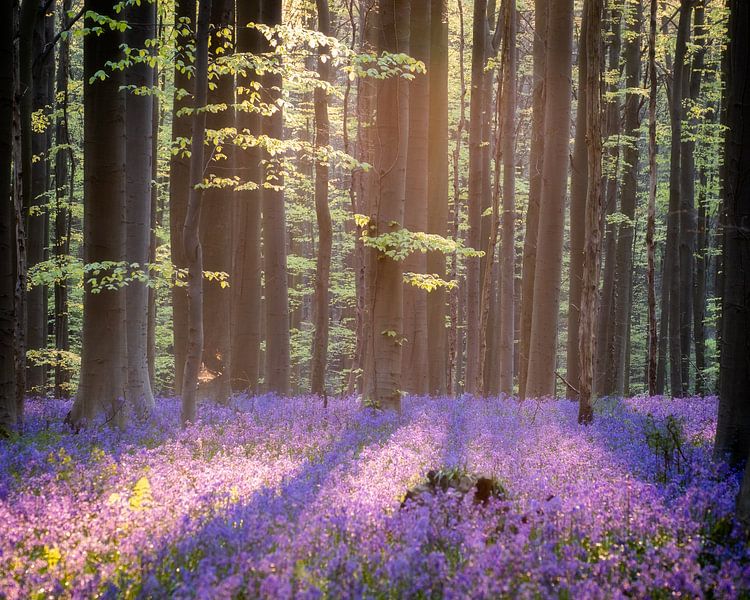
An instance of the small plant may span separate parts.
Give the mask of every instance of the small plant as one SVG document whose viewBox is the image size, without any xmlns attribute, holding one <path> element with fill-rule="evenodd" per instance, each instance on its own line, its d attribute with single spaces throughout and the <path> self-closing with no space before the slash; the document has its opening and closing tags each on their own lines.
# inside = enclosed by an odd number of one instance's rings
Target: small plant
<svg viewBox="0 0 750 600">
<path fill-rule="evenodd" d="M 494 478 L 481 476 L 470 473 L 465 467 L 453 466 L 427 472 L 426 478 L 423 482 L 408 490 L 402 503 L 402 507 L 409 501 L 419 501 L 427 495 L 433 495 L 439 492 L 447 493 L 452 492 L 461 496 L 473 492 L 473 498 L 476 503 L 486 504 L 492 498 L 503 500 L 507 498 L 507 492 L 504 486 Z"/>
<path fill-rule="evenodd" d="M 658 422 L 650 412 L 646 417 L 645 428 L 646 443 L 655 455 L 657 463 L 656 477 L 658 481 L 665 483 L 672 473 L 682 474 L 687 461 L 684 450 L 687 441 L 684 432 L 684 420 L 669 414 L 663 421 Z"/>
</svg>

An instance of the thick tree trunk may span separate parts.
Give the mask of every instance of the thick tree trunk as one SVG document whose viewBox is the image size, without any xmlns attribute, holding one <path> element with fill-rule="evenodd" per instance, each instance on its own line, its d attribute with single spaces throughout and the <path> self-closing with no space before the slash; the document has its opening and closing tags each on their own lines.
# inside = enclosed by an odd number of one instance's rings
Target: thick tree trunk
<svg viewBox="0 0 750 600">
<path fill-rule="evenodd" d="M 522 278 L 519 353 L 519 396 L 525 399 L 528 369 L 531 329 L 534 301 L 534 286 L 540 206 L 544 151 L 544 136 L 546 101 L 545 86 L 547 23 L 549 0 L 535 0 L 534 5 L 535 22 L 533 48 L 533 68 L 532 115 L 529 163 L 529 190 L 522 263 Z"/>
<path fill-rule="evenodd" d="M 587 48 L 588 11 L 584 10 L 582 16 L 578 52 L 578 86 L 574 144 L 571 165 L 570 211 L 569 226 L 570 252 L 567 332 L 566 365 L 567 396 L 572 399 L 578 398 L 578 384 L 580 380 L 579 336 L 585 233 L 585 222 L 588 180 L 588 154 L 586 142 L 587 110 L 587 71 L 588 67 Z"/>
<path fill-rule="evenodd" d="M 627 375 L 625 367 L 627 342 L 629 337 L 632 288 L 633 250 L 638 184 L 640 116 L 639 112 L 641 96 L 638 90 L 641 75 L 640 64 L 642 9 L 641 1 L 637 0 L 634 11 L 626 21 L 627 31 L 624 50 L 626 78 L 625 115 L 624 129 L 627 142 L 623 149 L 622 183 L 621 194 L 621 213 L 628 218 L 618 226 L 615 262 L 614 320 L 612 337 L 613 353 L 613 387 L 610 392 L 621 397 L 624 393 L 625 383 Z"/>
<path fill-rule="evenodd" d="M 179 151 L 171 155 L 169 172 L 170 244 L 173 265 L 178 269 L 186 269 L 187 263 L 183 253 L 182 229 L 184 225 L 190 186 L 190 160 L 188 152 Z M 178 28 L 176 39 L 177 53 L 175 62 L 172 137 L 173 144 L 191 137 L 191 116 L 179 113 L 190 106 L 194 83 L 187 70 L 189 63 L 187 45 L 192 43 L 191 36 L 181 34 L 187 27 Z M 178 279 L 172 289 L 173 335 L 175 374 L 174 385 L 176 394 L 182 394 L 183 369 L 186 361 L 188 327 L 187 304 L 187 294 L 184 280 Z M 196 0 L 175 0 L 175 21 L 186 25 L 195 30 Z"/>
<path fill-rule="evenodd" d="M 529 360 L 526 390 L 526 397 L 552 396 L 555 392 L 556 355 L 565 207 L 570 126 L 573 19 L 573 3 L 569 0 L 550 3 L 546 69 L 546 98 L 542 187 L 534 286 L 534 301 L 529 352 Z"/>
<path fill-rule="evenodd" d="M 13 56 L 13 7 L 11 2 L 5 2 L 0 5 L 0 437 L 4 437 L 16 428 L 15 368 L 14 349 L 15 313 L 14 309 L 15 297 L 14 241 L 13 231 L 14 211 L 11 196 L 12 133 L 14 61 Z"/>
<path fill-rule="evenodd" d="M 594 366 L 596 351 L 596 320 L 599 301 L 599 284 L 601 248 L 602 192 L 601 188 L 602 170 L 602 140 L 600 94 L 601 76 L 600 65 L 601 23 L 603 7 L 603 0 L 585 0 L 584 9 L 587 18 L 586 45 L 586 127 L 588 171 L 587 197 L 585 219 L 585 235 L 581 298 L 581 314 L 579 328 L 579 344 L 580 370 L 578 423 L 589 424 L 593 419 L 593 392 Z"/>
<path fill-rule="evenodd" d="M 331 216 L 328 204 L 329 165 L 319 155 L 315 164 L 315 206 L 318 229 L 318 241 L 313 311 L 315 327 L 313 342 L 311 366 L 311 392 L 326 397 L 326 386 L 325 375 L 327 362 L 329 330 L 329 285 L 332 245 L 332 227 Z M 317 87 L 314 92 L 315 128 L 315 146 L 318 152 L 327 147 L 330 139 L 327 93 L 323 90 Z M 327 0 L 316 0 L 319 32 L 326 36 L 330 35 L 330 14 Z M 321 81 L 328 82 L 330 78 L 330 60 L 327 45 L 319 48 L 318 71 Z"/>
<path fill-rule="evenodd" d="M 153 154 L 153 98 L 149 95 L 143 95 L 127 92 L 125 125 L 127 133 L 125 153 L 126 200 L 125 215 L 126 237 L 126 259 L 130 265 L 137 264 L 144 277 L 148 275 L 147 265 L 150 256 L 153 162 L 156 158 Z M 149 290 L 145 279 L 136 278 L 127 285 L 125 305 L 127 328 L 127 375 L 126 400 L 136 415 L 145 416 L 154 408 L 154 400 L 149 373 L 148 358 L 148 304 Z M 147 43 L 156 37 L 156 5 L 150 2 L 142 2 L 127 8 L 125 19 L 133 25 L 126 30 L 125 42 L 132 50 L 148 49 Z M 133 63 L 127 68 L 125 76 L 126 85 L 150 89 L 154 84 L 154 70 L 147 61 Z"/>
<path fill-rule="evenodd" d="M 372 248 L 367 248 L 367 264 L 371 271 L 368 278 L 371 326 L 365 373 L 365 395 L 373 403 L 384 409 L 399 411 L 401 406 L 401 345 L 403 338 L 403 279 L 401 263 Z M 368 236 L 386 235 L 399 230 L 403 222 L 405 198 L 409 95 L 407 82 L 396 76 L 377 81 L 376 106 L 373 187 Z M 384 52 L 409 53 L 409 34 L 410 4 L 407 0 L 382 1 L 378 3 L 381 33 L 379 51 Z"/>
<path fill-rule="evenodd" d="M 125 96 L 120 89 L 124 81 L 120 71 L 109 72 L 104 80 L 92 79 L 94 73 L 105 68 L 106 62 L 119 60 L 122 37 L 118 32 L 105 28 L 101 35 L 84 37 L 84 264 L 112 261 L 122 263 L 125 259 Z M 124 425 L 124 402 L 127 374 L 125 312 L 125 288 L 115 284 L 112 289 L 98 289 L 112 273 L 112 268 L 102 268 L 87 274 L 84 291 L 81 373 L 75 402 L 68 420 L 76 428 L 101 412 L 106 412 L 108 420 Z M 109 0 L 86 0 L 85 9 L 112 18 L 118 18 Z"/>
<path fill-rule="evenodd" d="M 448 146 L 448 0 L 431 0 L 430 27 L 429 95 L 428 200 L 427 223 L 429 233 L 447 236 L 449 207 L 448 192 L 449 183 Z M 433 395 L 441 395 L 447 393 L 447 362 L 448 356 L 446 319 L 446 293 L 444 288 L 440 287 L 427 295 L 428 392 Z M 446 256 L 440 252 L 429 252 L 427 256 L 427 272 L 444 278 L 446 273 Z"/>
<path fill-rule="evenodd" d="M 429 79 L 427 74 L 417 74 L 409 85 L 409 131 L 406 174 L 406 195 L 404 211 L 404 227 L 413 232 L 426 232 L 428 223 L 429 93 Z M 420 395 L 428 392 L 427 291 L 408 283 L 404 283 L 403 302 L 404 321 L 402 353 L 402 388 L 405 392 Z M 430 51 L 430 0 L 413 0 L 411 4 L 410 41 L 410 56 L 429 65 Z M 425 253 L 417 252 L 409 255 L 402 263 L 404 273 L 426 274 L 427 262 Z"/>
<path fill-rule="evenodd" d="M 268 391 L 283 396 L 289 394 L 290 366 L 289 303 L 286 264 L 286 232 L 283 181 L 283 174 L 275 170 L 273 184 L 278 188 L 264 188 L 262 196 L 266 313 L 266 384 Z M 270 26 L 280 25 L 282 17 L 281 0 L 267 0 L 262 5 L 263 23 Z M 283 139 L 283 113 L 280 106 L 264 123 L 264 133 L 274 139 Z M 279 98 L 282 81 L 281 74 L 270 73 L 264 76 L 264 85 L 270 101 L 274 102 Z M 271 46 L 267 45 L 266 50 L 270 52 Z"/>
<path fill-rule="evenodd" d="M 508 395 L 513 394 L 515 314 L 514 290 L 515 286 L 515 123 L 516 101 L 517 55 L 516 39 L 517 33 L 517 11 L 513 0 L 505 0 L 504 6 L 506 25 L 503 40 L 502 127 L 501 125 L 503 170 L 502 233 L 499 286 L 500 312 L 498 355 L 499 367 L 499 392 Z"/>
<path fill-rule="evenodd" d="M 475 0 L 473 16 L 473 36 L 471 80 L 469 140 L 469 156 L 468 247 L 481 251 L 482 189 L 483 176 L 482 131 L 483 116 L 482 112 L 486 35 L 486 22 L 487 0 Z M 471 394 L 481 393 L 480 368 L 480 258 L 468 258 L 466 266 L 467 292 L 466 321 L 466 391 Z"/>
<path fill-rule="evenodd" d="M 248 188 L 236 192 L 237 208 L 237 223 L 241 234 L 237 236 L 235 248 L 234 271 L 231 279 L 233 292 L 232 316 L 236 322 L 232 332 L 232 391 L 255 393 L 259 391 L 261 326 L 261 188 L 263 176 L 261 164 L 261 151 L 256 145 L 248 148 L 236 147 L 235 169 L 242 183 Z M 254 84 L 259 78 L 254 72 L 248 70 L 237 74 L 238 102 L 239 107 L 236 113 L 237 128 L 257 137 L 261 132 L 261 117 L 253 109 L 252 93 Z M 259 52 L 263 44 L 261 35 L 257 30 L 247 27 L 247 23 L 260 23 L 260 2 L 237 2 L 237 49 L 238 53 Z M 239 88 L 246 91 L 239 94 Z"/>
<path fill-rule="evenodd" d="M 750 170 L 750 154 L 746 151 L 750 146 L 750 61 L 746 60 L 750 52 L 750 4 L 740 0 L 733 0 L 729 3 L 730 11 L 728 30 L 729 38 L 726 60 L 726 85 L 725 94 L 726 118 L 724 202 L 725 217 L 724 228 L 724 279 L 722 309 L 722 348 L 720 361 L 719 406 L 715 452 L 717 456 L 727 458 L 737 466 L 747 460 L 750 450 L 750 341 L 750 271 L 747 267 L 750 262 L 750 186 L 747 175 Z M 739 499 L 740 518 L 750 518 L 750 477 L 748 466 Z"/>
<path fill-rule="evenodd" d="M 197 388 L 203 350 L 203 267 L 199 228 L 202 198 L 202 189 L 197 187 L 204 179 L 204 148 L 206 121 L 206 111 L 201 109 L 207 105 L 207 86 L 209 25 L 211 13 L 211 0 L 201 0 L 195 39 L 195 56 L 194 71 L 195 75 L 191 142 L 189 195 L 182 235 L 184 256 L 187 263 L 188 273 L 187 290 L 188 312 L 188 326 L 187 345 L 183 372 L 181 421 L 185 424 L 195 421 L 197 409 Z"/>
</svg>

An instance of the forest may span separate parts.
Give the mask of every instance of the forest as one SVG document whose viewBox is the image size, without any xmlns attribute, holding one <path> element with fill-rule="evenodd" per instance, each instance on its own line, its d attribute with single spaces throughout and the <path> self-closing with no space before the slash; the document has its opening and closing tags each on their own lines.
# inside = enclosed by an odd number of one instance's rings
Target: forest
<svg viewBox="0 0 750 600">
<path fill-rule="evenodd" d="M 0 598 L 711 598 L 750 598 L 750 2 L 728 0 L 2 0 L 0 15 Z"/>
</svg>

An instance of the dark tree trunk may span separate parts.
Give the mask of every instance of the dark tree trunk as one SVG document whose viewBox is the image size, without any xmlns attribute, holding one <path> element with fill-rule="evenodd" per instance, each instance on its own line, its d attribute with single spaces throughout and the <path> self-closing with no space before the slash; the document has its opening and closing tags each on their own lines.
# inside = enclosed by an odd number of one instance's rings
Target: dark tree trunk
<svg viewBox="0 0 750 600">
<path fill-rule="evenodd" d="M 529 162 L 529 190 L 522 264 L 522 279 L 519 354 L 519 396 L 525 399 L 528 368 L 532 319 L 533 311 L 534 285 L 544 153 L 544 135 L 546 102 L 545 83 L 548 0 L 535 0 L 534 5 L 535 22 L 533 48 L 533 79 L 531 136 Z"/>
<path fill-rule="evenodd" d="M 174 79 L 175 92 L 173 101 L 172 144 L 179 144 L 179 140 L 186 141 L 191 137 L 191 116 L 179 112 L 190 106 L 194 83 L 187 70 L 189 59 L 186 46 L 192 42 L 191 35 L 182 35 L 183 29 L 195 30 L 196 0 L 175 0 L 175 21 L 182 23 L 186 26 L 179 29 L 176 38 L 177 53 L 175 62 Z M 189 152 L 178 151 L 172 154 L 170 161 L 169 184 L 170 206 L 170 243 L 173 265 L 178 269 L 187 269 L 187 263 L 183 253 L 182 233 L 190 190 L 190 163 Z M 177 395 L 182 393 L 183 370 L 186 361 L 188 322 L 187 294 L 184 279 L 177 278 L 172 290 L 173 330 L 173 342 L 175 371 L 174 390 Z"/>
<path fill-rule="evenodd" d="M 318 229 L 318 241 L 314 298 L 314 310 L 315 330 L 313 342 L 311 368 L 311 392 L 322 396 L 326 395 L 325 375 L 327 362 L 329 330 L 329 285 L 332 244 L 332 225 L 329 207 L 329 165 L 319 156 L 315 164 L 315 206 Z M 327 147 L 330 139 L 329 130 L 328 101 L 326 91 L 316 87 L 314 100 L 315 120 L 315 146 L 318 152 Z M 323 35 L 330 36 L 330 14 L 327 0 L 316 0 L 318 16 L 318 29 Z M 330 55 L 327 60 L 321 59 L 330 52 L 326 45 L 319 49 L 318 71 L 321 81 L 328 82 L 330 78 Z"/>
<path fill-rule="evenodd" d="M 368 279 L 371 324 L 365 372 L 365 397 L 383 409 L 401 411 L 401 347 L 403 332 L 403 279 L 401 263 L 372 248 L 368 248 L 366 263 L 370 271 Z M 407 82 L 397 76 L 377 81 L 377 85 L 373 184 L 368 235 L 377 236 L 398 231 L 402 226 L 404 216 L 409 95 Z M 379 51 L 384 52 L 409 53 L 410 2 L 406 0 L 382 1 L 378 3 L 381 33 Z"/>
<path fill-rule="evenodd" d="M 241 235 L 237 236 L 235 248 L 235 263 L 232 287 L 234 291 L 232 314 L 237 323 L 233 329 L 232 365 L 233 391 L 259 392 L 260 363 L 261 317 L 261 187 L 263 178 L 260 147 L 252 146 L 247 148 L 237 147 L 235 169 L 241 181 L 247 188 L 236 192 L 237 206 L 237 220 Z M 255 136 L 261 133 L 261 117 L 252 108 L 252 87 L 259 77 L 251 70 L 237 73 L 238 99 L 239 108 L 236 114 L 237 129 Z M 247 27 L 247 23 L 260 23 L 260 2 L 248 2 L 242 1 L 237 3 L 237 49 L 238 53 L 259 52 L 263 44 L 261 35 L 257 30 Z M 239 88 L 248 92 L 239 94 Z M 243 103 L 247 103 L 248 107 L 242 108 Z"/>
<path fill-rule="evenodd" d="M 152 96 L 127 92 L 125 125 L 127 134 L 125 151 L 126 203 L 125 212 L 126 234 L 126 261 L 133 264 L 147 276 L 151 241 L 151 227 L 153 162 L 156 158 L 153 154 L 153 100 Z M 149 289 L 145 279 L 135 278 L 126 288 L 125 310 L 127 327 L 127 373 L 126 400 L 136 415 L 145 416 L 154 408 L 154 399 L 149 375 L 148 358 L 148 305 Z M 127 7 L 125 19 L 133 25 L 126 30 L 125 43 L 133 50 L 148 49 L 147 43 L 156 37 L 156 5 L 150 1 Z M 154 84 L 154 70 L 147 61 L 136 61 L 127 68 L 125 75 L 126 85 L 150 89 Z"/>
<path fill-rule="evenodd" d="M 429 84 L 428 211 L 427 217 L 428 232 L 442 236 L 448 236 L 448 214 L 449 210 L 448 189 L 449 166 L 448 161 L 448 9 L 447 0 L 431 0 L 430 25 L 430 58 L 428 74 Z M 440 287 L 427 295 L 427 334 L 429 381 L 428 392 L 433 395 L 441 395 L 447 393 L 447 333 L 445 321 L 446 313 L 446 294 L 444 288 Z M 446 273 L 446 256 L 440 252 L 432 252 L 427 254 L 427 273 L 439 275 L 442 279 Z"/>
<path fill-rule="evenodd" d="M 266 332 L 266 383 L 268 391 L 284 396 L 289 393 L 290 367 L 289 303 L 286 264 L 286 232 L 283 181 L 283 174 L 274 168 L 274 185 L 279 187 L 275 189 L 265 188 L 262 195 L 264 259 L 265 264 Z M 269 0 L 262 3 L 263 23 L 270 26 L 280 25 L 282 17 L 281 0 Z M 279 106 L 273 114 L 265 119 L 264 133 L 274 139 L 283 139 L 283 112 Z M 264 87 L 272 102 L 279 98 L 282 82 L 281 74 L 270 73 L 264 76 Z M 270 51 L 270 44 L 265 50 Z"/>
<path fill-rule="evenodd" d="M 404 215 L 404 227 L 413 232 L 426 232 L 428 223 L 429 81 L 428 74 L 417 74 L 409 85 L 409 133 L 407 153 L 406 188 Z M 427 291 L 411 284 L 404 282 L 403 303 L 404 321 L 402 353 L 402 389 L 408 393 L 425 394 L 428 390 L 427 305 Z M 430 39 L 430 0 L 411 0 L 411 34 L 409 42 L 410 56 L 429 65 Z M 403 262 L 402 268 L 405 273 L 425 274 L 426 270 L 426 254 L 417 252 L 409 255 Z"/>
<path fill-rule="evenodd" d="M 657 0 L 651 0 L 649 14 L 648 73 L 649 80 L 648 129 L 649 192 L 648 199 L 646 240 L 647 250 L 647 298 L 648 324 L 647 369 L 646 374 L 649 396 L 659 393 L 657 389 L 657 372 L 658 368 L 657 359 L 658 347 L 657 332 L 655 274 L 655 212 L 657 179 L 656 164 L 656 123 L 657 89 L 656 58 Z"/>
<path fill-rule="evenodd" d="M 120 89 L 124 81 L 120 71 L 110 71 L 105 79 L 91 79 L 96 72 L 105 68 L 106 62 L 119 60 L 122 35 L 105 27 L 101 35 L 84 37 L 84 264 L 112 261 L 121 264 L 125 259 L 125 96 Z M 105 277 L 112 275 L 112 268 L 102 268 L 86 275 L 84 295 L 81 370 L 78 392 L 68 420 L 75 428 L 93 418 L 97 413 L 106 412 L 109 420 L 124 425 L 124 400 L 127 372 L 125 316 L 125 287 L 99 290 Z M 112 18 L 118 18 L 109 0 L 86 0 L 85 9 Z"/>
<path fill-rule="evenodd" d="M 707 208 L 706 188 L 708 183 L 705 170 L 701 170 L 699 177 L 698 213 L 697 222 L 697 237 L 696 241 L 697 253 L 695 258 L 696 266 L 695 270 L 694 303 L 693 318 L 694 322 L 695 358 L 696 381 L 695 390 L 697 395 L 704 395 L 709 393 L 705 372 L 706 364 L 706 329 L 705 325 L 707 289 L 707 263 L 709 259 L 709 239 L 708 235 L 710 226 Z"/>
<path fill-rule="evenodd" d="M 204 148 L 206 121 L 206 111 L 201 109 L 207 105 L 207 86 L 209 25 L 211 13 L 211 0 L 201 0 L 195 37 L 194 90 L 190 168 L 189 195 L 182 236 L 184 256 L 187 262 L 188 274 L 187 290 L 188 312 L 188 326 L 187 347 L 183 372 L 181 421 L 185 424 L 195 421 L 197 409 L 197 388 L 203 350 L 203 263 L 199 231 L 202 197 L 202 189 L 196 186 L 204 181 Z"/>
<path fill-rule="evenodd" d="M 546 96 L 543 169 L 540 211 L 534 286 L 534 302 L 530 341 L 526 396 L 531 397 L 551 396 L 555 394 L 556 353 L 562 262 L 565 202 L 566 198 L 571 104 L 571 80 L 573 24 L 573 2 L 568 0 L 550 3 L 546 71 Z"/>
<path fill-rule="evenodd" d="M 11 2 L 5 2 L 0 5 L 0 437 L 6 437 L 16 426 L 15 367 L 14 352 L 15 312 L 14 308 L 15 300 L 14 238 L 14 211 L 11 196 L 12 132 L 14 63 L 13 56 L 13 6 Z"/>
</svg>

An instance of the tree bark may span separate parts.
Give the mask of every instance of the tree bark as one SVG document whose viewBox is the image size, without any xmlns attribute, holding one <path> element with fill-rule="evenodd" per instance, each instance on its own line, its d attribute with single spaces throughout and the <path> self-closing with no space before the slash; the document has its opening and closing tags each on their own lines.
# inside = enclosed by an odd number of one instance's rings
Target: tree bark
<svg viewBox="0 0 750 600">
<path fill-rule="evenodd" d="M 573 3 L 569 0 L 559 2 L 550 3 L 546 71 L 546 97 L 543 170 L 539 223 L 534 286 L 534 301 L 529 350 L 529 360 L 526 390 L 526 397 L 541 397 L 555 395 L 556 351 L 561 273 L 570 125 L 573 18 Z"/>
<path fill-rule="evenodd" d="M 657 358 L 658 349 L 656 307 L 655 270 L 655 213 L 657 178 L 656 155 L 657 151 L 656 138 L 657 81 L 656 62 L 657 0 L 650 0 L 649 24 L 648 63 L 649 91 L 648 114 L 648 140 L 649 186 L 646 239 L 647 251 L 647 289 L 648 323 L 647 364 L 647 381 L 649 396 L 657 393 Z"/>
</svg>

